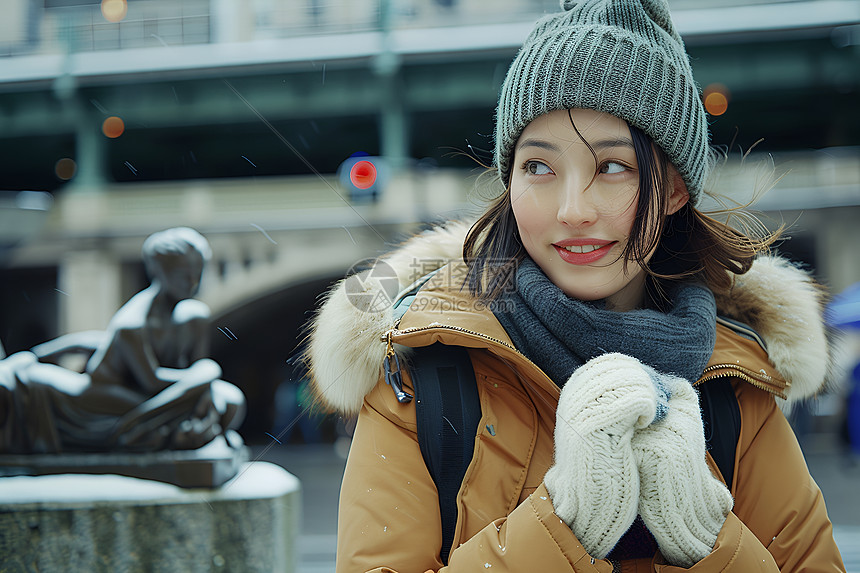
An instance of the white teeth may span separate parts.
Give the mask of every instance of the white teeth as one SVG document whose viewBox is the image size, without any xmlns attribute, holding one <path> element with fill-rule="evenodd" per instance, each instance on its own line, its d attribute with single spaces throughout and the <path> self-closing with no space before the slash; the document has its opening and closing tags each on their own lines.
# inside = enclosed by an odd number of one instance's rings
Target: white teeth
<svg viewBox="0 0 860 573">
<path fill-rule="evenodd" d="M 584 245 L 580 246 L 569 246 L 561 247 L 567 250 L 574 253 L 590 253 L 602 247 L 599 245 Z"/>
</svg>

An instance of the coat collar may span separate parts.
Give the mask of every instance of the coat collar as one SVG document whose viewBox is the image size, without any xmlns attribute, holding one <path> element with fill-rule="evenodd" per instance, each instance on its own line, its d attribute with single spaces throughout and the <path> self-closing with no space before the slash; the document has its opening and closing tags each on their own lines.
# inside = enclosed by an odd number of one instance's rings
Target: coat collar
<svg viewBox="0 0 860 573">
<path fill-rule="evenodd" d="M 520 373 L 537 370 L 513 345 L 491 310 L 474 300 L 462 286 L 465 273 L 461 246 L 471 223 L 454 222 L 431 229 L 413 238 L 387 256 L 376 267 L 353 279 L 346 279 L 334 285 L 311 324 L 308 349 L 305 356 L 316 393 L 327 407 L 350 415 L 358 412 L 365 396 L 377 384 L 386 352 L 386 333 L 393 332 L 392 342 L 418 347 L 438 341 L 489 350 L 511 361 Z M 749 272 L 736 277 L 731 291 L 717 295 L 718 313 L 750 326 L 766 344 L 767 352 L 731 327 L 718 326 L 718 346 L 709 366 L 728 368 L 733 362 L 755 376 L 744 378 L 780 397 L 783 408 L 822 390 L 830 363 L 830 351 L 822 317 L 824 292 L 806 272 L 779 257 L 767 256 L 757 258 Z M 425 274 L 438 269 L 437 273 L 422 287 L 401 319 L 390 304 L 377 304 L 395 299 L 391 270 L 397 276 L 397 287 L 406 292 Z M 549 392 L 557 394 L 558 390 L 545 375 L 530 372 Z M 725 372 L 716 367 L 709 372 L 714 375 Z M 356 300 L 377 301 L 368 305 Z"/>
</svg>

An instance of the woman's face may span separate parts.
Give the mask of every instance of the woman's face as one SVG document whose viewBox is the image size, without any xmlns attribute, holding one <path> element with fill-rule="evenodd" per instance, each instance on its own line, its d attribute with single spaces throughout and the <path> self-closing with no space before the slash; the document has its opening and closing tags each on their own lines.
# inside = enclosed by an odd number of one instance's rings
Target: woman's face
<svg viewBox="0 0 860 573">
<path fill-rule="evenodd" d="M 511 181 L 511 202 L 521 239 L 527 252 L 553 283 L 570 297 L 587 301 L 606 299 L 607 308 L 626 310 L 640 306 L 644 295 L 644 272 L 639 264 L 630 262 L 625 273 L 621 255 L 628 241 L 637 208 L 639 171 L 630 131 L 626 122 L 612 115 L 587 109 L 553 111 L 538 117 L 525 128 L 515 147 Z M 677 170 L 670 169 L 670 177 L 674 183 L 667 214 L 676 212 L 689 198 Z M 571 117 L 582 138 L 577 134 L 571 122 Z"/>
</svg>

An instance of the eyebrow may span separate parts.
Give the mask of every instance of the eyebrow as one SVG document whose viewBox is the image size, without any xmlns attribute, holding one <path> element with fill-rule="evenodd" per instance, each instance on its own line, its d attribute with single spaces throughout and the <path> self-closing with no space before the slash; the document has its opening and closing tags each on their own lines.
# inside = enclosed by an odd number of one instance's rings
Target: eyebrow
<svg viewBox="0 0 860 573">
<path fill-rule="evenodd" d="M 542 139 L 529 138 L 521 142 L 517 147 L 517 149 L 522 149 L 526 147 L 534 147 L 561 154 L 562 151 L 560 147 L 553 143 Z"/>
<path fill-rule="evenodd" d="M 633 149 L 634 145 L 631 139 L 623 137 L 612 139 L 604 139 L 593 142 L 589 142 L 591 146 L 595 151 L 609 149 L 617 147 L 625 147 Z"/>
<path fill-rule="evenodd" d="M 592 142 L 588 142 L 594 151 L 600 151 L 620 147 L 624 147 L 634 149 L 634 145 L 632 139 L 622 137 L 611 139 L 603 139 Z M 546 140 L 533 138 L 529 138 L 521 142 L 517 147 L 518 150 L 527 147 L 535 147 L 560 154 L 562 150 L 558 145 Z"/>
</svg>

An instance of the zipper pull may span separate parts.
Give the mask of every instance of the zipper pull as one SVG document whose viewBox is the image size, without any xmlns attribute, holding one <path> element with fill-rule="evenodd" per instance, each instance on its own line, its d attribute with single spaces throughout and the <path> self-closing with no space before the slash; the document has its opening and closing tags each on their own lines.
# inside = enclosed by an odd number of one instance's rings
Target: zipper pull
<svg viewBox="0 0 860 573">
<path fill-rule="evenodd" d="M 393 348 L 392 336 L 393 330 L 386 332 L 387 344 L 387 349 L 383 364 L 386 383 L 392 387 L 399 403 L 404 404 L 411 402 L 414 396 L 403 390 L 401 377 L 399 360 Z"/>
</svg>

